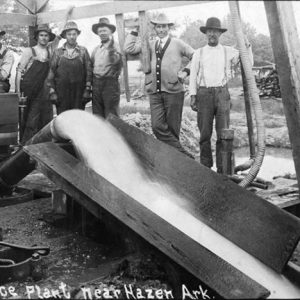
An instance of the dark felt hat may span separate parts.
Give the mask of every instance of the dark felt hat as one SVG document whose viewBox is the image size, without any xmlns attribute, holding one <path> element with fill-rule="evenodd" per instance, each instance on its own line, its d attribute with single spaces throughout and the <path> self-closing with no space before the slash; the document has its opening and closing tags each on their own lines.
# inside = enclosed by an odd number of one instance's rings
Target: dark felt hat
<svg viewBox="0 0 300 300">
<path fill-rule="evenodd" d="M 6 32 L 4 31 L 0 31 L 0 36 L 2 36 L 6 34 Z"/>
<path fill-rule="evenodd" d="M 212 18 L 208 18 L 205 26 L 201 26 L 200 29 L 200 31 L 205 34 L 208 28 L 209 29 L 216 29 L 223 33 L 227 31 L 227 29 L 221 27 L 221 23 L 219 19 L 215 17 L 210 17 Z"/>
<path fill-rule="evenodd" d="M 80 35 L 81 31 L 78 28 L 78 26 L 76 22 L 72 21 L 68 21 L 65 25 L 65 26 L 60 35 L 61 37 L 65 39 L 66 37 L 66 32 L 70 30 L 76 30 Z"/>
<path fill-rule="evenodd" d="M 34 33 L 34 39 L 37 40 L 38 33 L 43 31 L 48 33 L 50 38 L 49 41 L 53 41 L 54 40 L 56 36 L 51 30 L 47 24 L 39 24 L 37 28 Z"/>
<path fill-rule="evenodd" d="M 116 30 L 116 26 L 110 23 L 109 19 L 105 17 L 101 18 L 100 18 L 98 23 L 92 25 L 92 31 L 96 34 L 98 34 L 98 28 L 103 27 L 108 27 L 112 32 L 113 34 Z"/>
</svg>

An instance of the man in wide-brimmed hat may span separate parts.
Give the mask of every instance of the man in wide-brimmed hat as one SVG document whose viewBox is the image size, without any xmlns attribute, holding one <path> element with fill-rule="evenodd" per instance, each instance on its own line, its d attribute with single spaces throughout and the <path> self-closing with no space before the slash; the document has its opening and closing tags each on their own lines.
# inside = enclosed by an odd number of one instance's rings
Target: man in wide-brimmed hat
<svg viewBox="0 0 300 300">
<path fill-rule="evenodd" d="M 92 83 L 93 94 L 92 105 L 93 113 L 102 117 L 105 118 L 111 113 L 118 116 L 119 112 L 120 92 L 119 78 L 122 68 L 122 59 L 118 44 L 114 41 L 113 34 L 116 29 L 115 25 L 111 24 L 108 18 L 103 17 L 98 20 L 100 21 L 92 26 L 92 30 L 100 39 L 100 43 L 93 51 L 91 57 L 93 73 L 93 85 Z"/>
<path fill-rule="evenodd" d="M 179 39 L 171 37 L 169 33 L 174 23 L 169 20 L 166 15 L 161 13 L 150 21 L 153 25 L 157 36 L 156 41 L 150 41 L 151 61 L 151 71 L 146 75 L 145 82 L 146 91 L 149 95 L 150 101 L 151 120 L 153 132 L 158 139 L 174 147 L 183 153 L 191 156 L 182 146 L 179 140 L 184 97 L 183 79 L 189 75 L 189 68 L 182 69 L 183 58 L 186 57 L 191 61 L 194 49 Z M 138 31 L 136 29 L 126 36 L 125 47 L 125 52 L 132 55 L 141 53 L 141 42 L 138 38 Z"/>
<path fill-rule="evenodd" d="M 62 47 L 56 49 L 50 63 L 50 71 L 48 77 L 48 84 L 50 88 L 50 101 L 57 106 L 57 113 L 59 114 L 64 111 L 71 109 L 80 109 L 84 110 L 86 104 L 90 99 L 91 82 L 92 78 L 90 57 L 86 48 L 77 44 L 77 37 L 81 32 L 78 28 L 77 23 L 73 21 L 68 21 L 61 33 L 62 38 L 66 39 L 66 43 L 64 43 Z"/>
<path fill-rule="evenodd" d="M 231 67 L 239 62 L 239 51 L 232 47 L 220 45 L 219 41 L 220 35 L 228 30 L 222 27 L 219 18 L 212 17 L 207 20 L 206 25 L 200 27 L 200 31 L 206 35 L 208 44 L 201 48 L 196 50 L 193 57 L 191 66 L 190 83 L 191 108 L 197 112 L 198 127 L 200 132 L 200 162 L 204 165 L 210 168 L 213 166 L 213 162 L 211 146 L 211 139 L 214 119 L 215 117 L 217 138 L 216 147 L 216 164 L 218 173 L 222 173 L 221 141 L 220 139 L 222 130 L 229 127 L 230 115 L 230 96 L 227 84 L 229 78 Z M 250 45 L 247 41 L 246 45 L 249 49 L 250 58 L 253 60 Z"/>
<path fill-rule="evenodd" d="M 11 70 L 14 62 L 14 56 L 11 50 L 8 49 L 4 41 L 4 37 L 6 33 L 5 31 L 0 31 L 0 93 L 4 93 L 9 92 L 10 86 L 9 79 L 11 74 Z"/>
<path fill-rule="evenodd" d="M 57 48 L 61 38 L 53 33 L 47 24 L 39 24 L 34 33 L 34 38 L 37 43 L 35 46 L 27 48 L 23 51 L 20 61 L 17 68 L 15 86 L 16 93 L 21 93 L 27 97 L 27 106 L 24 114 L 25 126 L 20 128 L 20 133 L 21 141 L 23 144 L 44 126 L 52 120 L 52 108 L 51 104 L 48 100 L 48 96 L 49 92 L 45 81 L 49 71 L 50 63 L 50 59 L 55 49 Z M 70 6 L 66 11 L 64 27 L 74 6 Z"/>
</svg>

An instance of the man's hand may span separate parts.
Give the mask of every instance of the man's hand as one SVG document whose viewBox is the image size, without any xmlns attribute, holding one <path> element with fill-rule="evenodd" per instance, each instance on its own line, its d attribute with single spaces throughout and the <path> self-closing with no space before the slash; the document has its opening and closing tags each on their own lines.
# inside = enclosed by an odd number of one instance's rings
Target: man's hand
<svg viewBox="0 0 300 300">
<path fill-rule="evenodd" d="M 193 95 L 191 96 L 190 105 L 192 110 L 194 111 L 198 111 L 197 104 L 197 100 L 195 95 Z"/>
<path fill-rule="evenodd" d="M 179 82 L 182 83 L 183 83 L 185 79 L 188 75 L 186 71 L 179 71 L 177 74 Z"/>
<path fill-rule="evenodd" d="M 49 95 L 49 99 L 51 102 L 51 103 L 56 105 L 58 102 L 58 97 L 54 89 L 51 89 Z"/>
<path fill-rule="evenodd" d="M 91 89 L 88 87 L 86 87 L 85 91 L 84 89 L 83 98 L 83 103 L 86 104 L 92 100 L 91 93 Z"/>
</svg>

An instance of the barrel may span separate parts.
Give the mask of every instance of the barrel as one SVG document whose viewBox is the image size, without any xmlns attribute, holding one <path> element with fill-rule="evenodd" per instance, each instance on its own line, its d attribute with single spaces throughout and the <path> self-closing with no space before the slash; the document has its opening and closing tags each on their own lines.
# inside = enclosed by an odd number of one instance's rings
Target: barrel
<svg viewBox="0 0 300 300">
<path fill-rule="evenodd" d="M 18 111 L 18 94 L 14 93 L 0 93 L 0 146 L 16 145 L 18 142 L 18 118 L 19 120 Z"/>
</svg>

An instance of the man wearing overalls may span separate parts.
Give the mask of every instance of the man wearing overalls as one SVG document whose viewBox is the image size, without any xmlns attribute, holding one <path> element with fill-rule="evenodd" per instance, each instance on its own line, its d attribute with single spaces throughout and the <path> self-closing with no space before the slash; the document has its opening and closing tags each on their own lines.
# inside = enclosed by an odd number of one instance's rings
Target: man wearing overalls
<svg viewBox="0 0 300 300">
<path fill-rule="evenodd" d="M 24 49 L 20 61 L 16 70 L 15 89 L 15 93 L 22 93 L 27 99 L 26 108 L 24 112 L 24 128 L 20 128 L 21 143 L 24 144 L 28 140 L 36 133 L 52 120 L 53 117 L 51 104 L 48 99 L 49 93 L 48 87 L 46 85 L 46 79 L 49 72 L 50 59 L 54 52 L 57 48 L 61 39 L 59 35 L 57 36 L 52 32 L 47 24 L 40 24 L 34 32 L 34 39 L 38 42 L 36 46 Z M 65 26 L 68 18 L 74 6 L 71 6 L 66 10 L 65 21 L 61 26 Z"/>
<path fill-rule="evenodd" d="M 210 168 L 213 166 L 213 161 L 211 145 L 211 138 L 212 134 L 214 117 L 215 117 L 215 125 L 217 137 L 216 148 L 216 164 L 218 173 L 222 173 L 221 142 L 220 138 L 222 130 L 229 127 L 230 119 L 230 95 L 228 89 L 227 83 L 229 79 L 228 73 L 232 65 L 236 65 L 239 61 L 239 51 L 232 47 L 224 46 L 219 43 L 219 38 L 227 29 L 221 27 L 221 23 L 219 19 L 212 17 L 207 20 L 206 26 L 200 26 L 200 31 L 207 35 L 208 45 L 196 50 L 192 60 L 190 72 L 190 84 L 191 108 L 197 112 L 197 120 L 200 133 L 200 162 L 204 165 Z M 252 51 L 248 42 L 246 45 L 250 51 L 250 59 L 252 59 Z"/>
<path fill-rule="evenodd" d="M 91 88 L 92 74 L 91 63 L 89 54 L 86 48 L 77 44 L 77 38 L 81 31 L 78 28 L 77 24 L 73 21 L 69 21 L 62 32 L 60 36 L 68 41 L 60 48 L 56 49 L 50 63 L 50 71 L 48 77 L 48 84 L 50 88 L 50 101 L 57 105 L 57 113 L 59 114 L 67 110 L 74 109 L 84 109 L 86 104 L 90 99 L 89 97 Z"/>
<path fill-rule="evenodd" d="M 22 138 L 21 143 L 23 144 L 48 123 L 52 120 L 52 108 L 50 103 L 44 98 L 44 84 L 49 71 L 49 64 L 50 56 L 58 45 L 60 38 L 55 36 L 47 25 L 39 25 L 34 34 L 34 38 L 37 42 L 36 46 L 25 49 L 23 53 L 17 68 L 16 79 L 16 93 L 22 93 L 27 99 L 27 103 L 24 115 L 24 128 L 20 128 L 20 134 Z"/>
<path fill-rule="evenodd" d="M 0 93 L 5 93 L 9 92 L 10 88 L 9 77 L 10 79 L 11 71 L 12 67 L 14 63 L 14 56 L 11 50 L 8 49 L 3 41 L 3 37 L 4 37 L 6 32 L 4 31 L 0 31 Z"/>
</svg>

